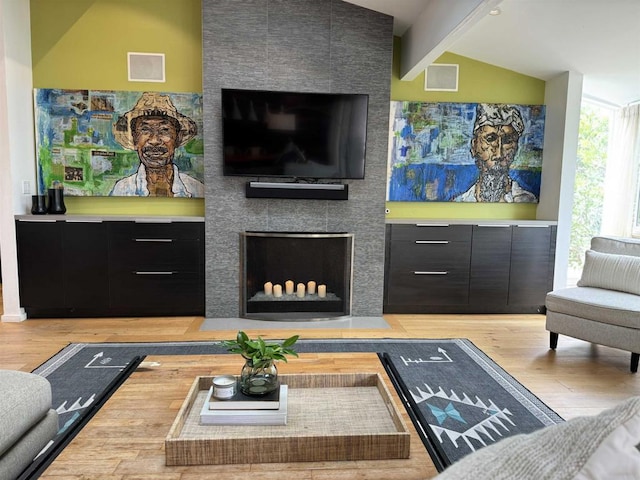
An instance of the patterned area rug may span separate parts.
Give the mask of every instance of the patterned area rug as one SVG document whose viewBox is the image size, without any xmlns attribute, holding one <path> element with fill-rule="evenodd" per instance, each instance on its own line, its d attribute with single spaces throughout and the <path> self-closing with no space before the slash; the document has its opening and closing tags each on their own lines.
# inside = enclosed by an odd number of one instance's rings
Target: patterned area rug
<svg viewBox="0 0 640 480">
<path fill-rule="evenodd" d="M 470 342 L 464 339 L 334 339 L 328 340 L 300 340 L 296 345 L 298 352 L 377 352 L 438 469 L 442 469 L 470 452 L 509 436 L 528 432 L 563 421 L 560 417 Z M 34 371 L 48 379 L 52 385 L 53 404 L 60 416 L 60 432 L 50 448 L 20 478 L 36 478 L 147 355 L 176 355 L 221 354 L 227 352 L 220 342 L 168 342 L 164 343 L 82 343 L 70 344 Z"/>
<path fill-rule="evenodd" d="M 469 341 L 460 339 L 441 340 L 429 345 L 406 346 L 402 353 L 385 353 L 382 357 L 398 380 L 398 385 L 435 451 L 431 452 L 446 466 L 487 445 L 514 434 L 527 433 L 561 422 L 561 418 Z"/>
</svg>

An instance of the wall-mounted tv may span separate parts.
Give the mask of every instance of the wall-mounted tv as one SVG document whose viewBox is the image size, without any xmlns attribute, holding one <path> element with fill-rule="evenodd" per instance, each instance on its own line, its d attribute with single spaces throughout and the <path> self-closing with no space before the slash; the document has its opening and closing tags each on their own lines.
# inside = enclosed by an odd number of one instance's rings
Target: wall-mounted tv
<svg viewBox="0 0 640 480">
<path fill-rule="evenodd" d="M 365 154 L 368 106 L 368 94 L 311 93 L 230 89 L 221 89 L 223 124 L 223 174 L 251 177 L 285 177 L 293 179 L 363 179 L 365 170 Z"/>
</svg>

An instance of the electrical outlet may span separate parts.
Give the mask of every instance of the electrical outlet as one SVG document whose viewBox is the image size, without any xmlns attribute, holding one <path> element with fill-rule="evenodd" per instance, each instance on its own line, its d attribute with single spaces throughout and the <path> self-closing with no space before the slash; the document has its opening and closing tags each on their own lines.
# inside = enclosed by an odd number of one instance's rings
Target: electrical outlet
<svg viewBox="0 0 640 480">
<path fill-rule="evenodd" d="M 26 180 L 23 180 L 22 183 L 22 193 L 26 195 L 31 194 L 31 185 L 30 181 Z"/>
</svg>

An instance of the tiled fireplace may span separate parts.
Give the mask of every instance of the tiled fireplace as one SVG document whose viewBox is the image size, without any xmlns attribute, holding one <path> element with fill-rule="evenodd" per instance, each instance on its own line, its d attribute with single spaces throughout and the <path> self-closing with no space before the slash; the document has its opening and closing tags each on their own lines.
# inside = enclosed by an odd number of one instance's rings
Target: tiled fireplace
<svg viewBox="0 0 640 480">
<path fill-rule="evenodd" d="M 267 320 L 319 320 L 349 316 L 351 312 L 353 259 L 353 233 L 268 232 L 242 232 L 240 236 L 240 317 Z"/>
<path fill-rule="evenodd" d="M 383 316 L 385 242 L 385 208 L 389 127 L 390 73 L 392 69 L 393 18 L 340 0 L 269 0 L 261 1 L 236 0 L 224 2 L 202 2 L 203 80 L 203 119 L 205 194 L 205 230 L 206 318 L 236 318 L 241 316 L 239 294 L 249 287 L 240 286 L 238 232 L 253 231 L 276 232 L 350 232 L 354 234 L 353 281 L 350 294 L 351 304 L 331 314 L 337 316 L 350 311 L 351 318 Z M 222 169 L 222 121 L 221 88 L 229 88 L 328 93 L 363 93 L 369 95 L 365 176 L 364 180 L 344 180 L 349 187 L 349 199 L 345 201 L 300 199 L 246 198 L 246 182 L 262 179 L 224 176 Z M 291 280 L 299 284 L 294 272 L 282 277 L 267 279 L 265 274 L 250 287 L 256 293 L 268 281 L 275 283 Z M 318 278 L 316 282 L 324 281 L 331 293 L 331 281 Z M 318 312 L 299 312 L 313 317 Z M 256 315 L 245 311 L 242 315 Z"/>
</svg>

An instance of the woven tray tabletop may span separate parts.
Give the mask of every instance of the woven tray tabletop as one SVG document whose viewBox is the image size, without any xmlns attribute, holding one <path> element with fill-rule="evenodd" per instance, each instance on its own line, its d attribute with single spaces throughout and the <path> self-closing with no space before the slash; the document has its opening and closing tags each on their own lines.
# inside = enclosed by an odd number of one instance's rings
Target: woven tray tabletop
<svg viewBox="0 0 640 480">
<path fill-rule="evenodd" d="M 197 377 L 165 441 L 167 465 L 183 465 L 315 461 L 408 458 L 410 435 L 379 373 L 369 374 L 281 375 L 281 382 L 288 385 L 288 402 L 287 425 L 201 425 L 200 411 L 204 403 L 212 377 Z"/>
</svg>

